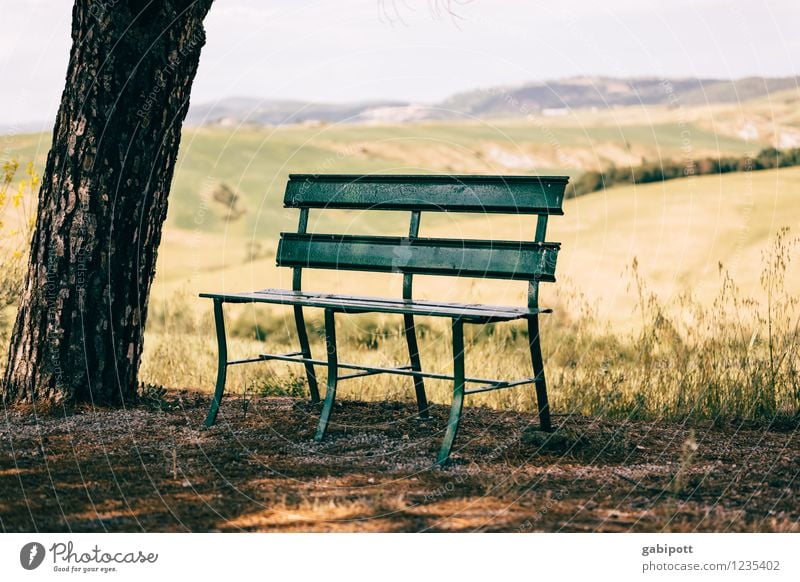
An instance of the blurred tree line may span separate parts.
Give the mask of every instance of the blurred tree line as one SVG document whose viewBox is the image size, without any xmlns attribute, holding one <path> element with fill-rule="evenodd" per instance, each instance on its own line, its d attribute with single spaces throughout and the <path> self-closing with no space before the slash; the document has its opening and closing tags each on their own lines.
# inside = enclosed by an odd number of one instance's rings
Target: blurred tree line
<svg viewBox="0 0 800 582">
<path fill-rule="evenodd" d="M 590 170 L 582 174 L 568 189 L 568 197 L 575 197 L 621 184 L 640 184 L 664 181 L 694 175 L 703 175 L 762 170 L 800 165 L 800 148 L 779 149 L 773 148 L 764 148 L 755 156 L 707 158 L 685 161 L 662 160 L 658 162 L 645 163 L 635 167 L 627 166 L 620 167 L 612 166 L 603 171 Z"/>
</svg>

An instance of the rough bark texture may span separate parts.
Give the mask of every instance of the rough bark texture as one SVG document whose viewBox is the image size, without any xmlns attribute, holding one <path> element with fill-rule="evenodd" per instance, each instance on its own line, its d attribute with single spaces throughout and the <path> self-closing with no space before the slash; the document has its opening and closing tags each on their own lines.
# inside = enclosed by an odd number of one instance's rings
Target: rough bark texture
<svg viewBox="0 0 800 582">
<path fill-rule="evenodd" d="M 117 404 L 135 397 L 149 295 L 184 118 L 204 39 L 203 20 L 213 0 L 110 0 L 104 1 L 76 0 L 73 10 L 71 59 L 42 183 L 25 289 L 21 298 L 1 393 L 5 404 L 46 400 L 52 402 L 90 401 L 99 404 Z"/>
</svg>

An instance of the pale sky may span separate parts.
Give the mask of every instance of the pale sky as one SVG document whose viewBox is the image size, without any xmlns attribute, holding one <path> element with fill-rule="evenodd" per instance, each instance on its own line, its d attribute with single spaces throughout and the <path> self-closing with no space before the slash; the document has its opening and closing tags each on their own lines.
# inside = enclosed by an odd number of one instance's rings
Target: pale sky
<svg viewBox="0 0 800 582">
<path fill-rule="evenodd" d="M 581 75 L 736 78 L 749 75 L 784 76 L 799 74 L 800 66 L 800 2 L 794 0 L 608 0 L 601 2 L 573 0 L 451 0 L 451 15 L 441 8 L 445 2 L 434 0 L 216 0 L 207 20 L 207 40 L 192 96 L 193 102 L 210 102 L 230 95 L 335 102 L 381 99 L 432 103 L 459 91 L 496 85 L 511 85 Z M 0 0 L 0 76 L 0 127 L 6 128 L 42 121 L 52 124 L 64 82 L 70 42 L 71 0 Z"/>
</svg>

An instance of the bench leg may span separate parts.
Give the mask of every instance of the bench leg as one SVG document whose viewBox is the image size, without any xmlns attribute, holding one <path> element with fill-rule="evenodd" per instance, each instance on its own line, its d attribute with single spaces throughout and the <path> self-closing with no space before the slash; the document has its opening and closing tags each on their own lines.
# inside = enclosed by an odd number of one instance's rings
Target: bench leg
<svg viewBox="0 0 800 582">
<path fill-rule="evenodd" d="M 327 372 L 328 377 L 325 398 L 323 408 L 314 440 L 319 441 L 323 440 L 332 411 L 335 399 L 338 376 L 338 359 L 336 345 L 335 325 L 334 312 L 329 309 L 325 309 L 325 327 L 326 345 L 328 361 Z"/>
<path fill-rule="evenodd" d="M 405 313 L 404 317 L 405 331 L 412 370 L 419 372 L 421 371 L 421 365 L 413 315 Z M 428 405 L 425 391 L 423 378 L 419 376 L 413 376 L 413 379 L 420 418 L 429 418 Z"/>
<path fill-rule="evenodd" d="M 215 393 L 205 423 L 206 428 L 214 425 L 224 391 L 225 387 L 227 367 L 227 346 L 223 312 L 221 299 L 214 299 L 214 311 L 218 349 L 218 370 Z"/>
<path fill-rule="evenodd" d="M 541 430 L 548 432 L 552 430 L 545 378 L 543 361 L 540 342 L 540 336 L 538 320 L 538 315 L 528 318 L 528 327 L 529 343 L 531 354 L 533 372 L 537 379 L 535 383 L 537 398 L 538 413 Z"/>
<path fill-rule="evenodd" d="M 438 465 L 444 465 L 448 459 L 457 434 L 458 428 L 462 413 L 465 387 L 465 367 L 463 321 L 459 319 L 453 319 L 452 333 L 454 365 L 454 387 L 452 404 L 444 439 L 438 455 L 437 461 Z"/>
<path fill-rule="evenodd" d="M 302 356 L 309 359 L 312 358 L 309 341 L 304 319 L 303 310 L 302 306 L 294 306 L 294 312 L 296 325 Z M 310 391 L 311 401 L 315 403 L 320 401 L 317 380 L 313 364 L 306 362 L 304 365 Z"/>
</svg>

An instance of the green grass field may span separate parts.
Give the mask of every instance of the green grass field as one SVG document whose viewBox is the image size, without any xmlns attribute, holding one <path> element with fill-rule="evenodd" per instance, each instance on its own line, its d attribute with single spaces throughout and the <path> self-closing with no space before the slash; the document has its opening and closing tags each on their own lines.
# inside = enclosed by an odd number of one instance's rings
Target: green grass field
<svg viewBox="0 0 800 582">
<path fill-rule="evenodd" d="M 239 238 L 254 236 L 274 238 L 279 231 L 291 227 L 294 217 L 280 211 L 284 183 L 289 172 L 416 173 L 420 172 L 577 175 L 587 168 L 603 168 L 612 163 L 622 165 L 690 155 L 741 155 L 769 144 L 765 139 L 749 142 L 709 125 L 709 120 L 727 120 L 733 113 L 706 114 L 693 108 L 686 113 L 654 108 L 628 108 L 624 110 L 597 113 L 579 112 L 568 118 L 543 118 L 532 121 L 519 120 L 425 123 L 401 125 L 343 125 L 291 126 L 272 128 L 187 128 L 184 133 L 170 201 L 168 225 L 172 228 L 222 234 Z M 50 139 L 47 134 L 4 136 L 4 155 L 35 161 L 39 168 L 43 167 Z M 227 183 L 241 193 L 246 213 L 234 223 L 225 223 L 226 209 L 217 203 L 207 203 L 209 188 L 219 181 Z M 367 223 L 356 220 L 357 227 L 383 229 L 392 225 L 390 219 Z M 319 226 L 323 229 L 340 222 L 341 216 L 320 216 Z"/>
</svg>

